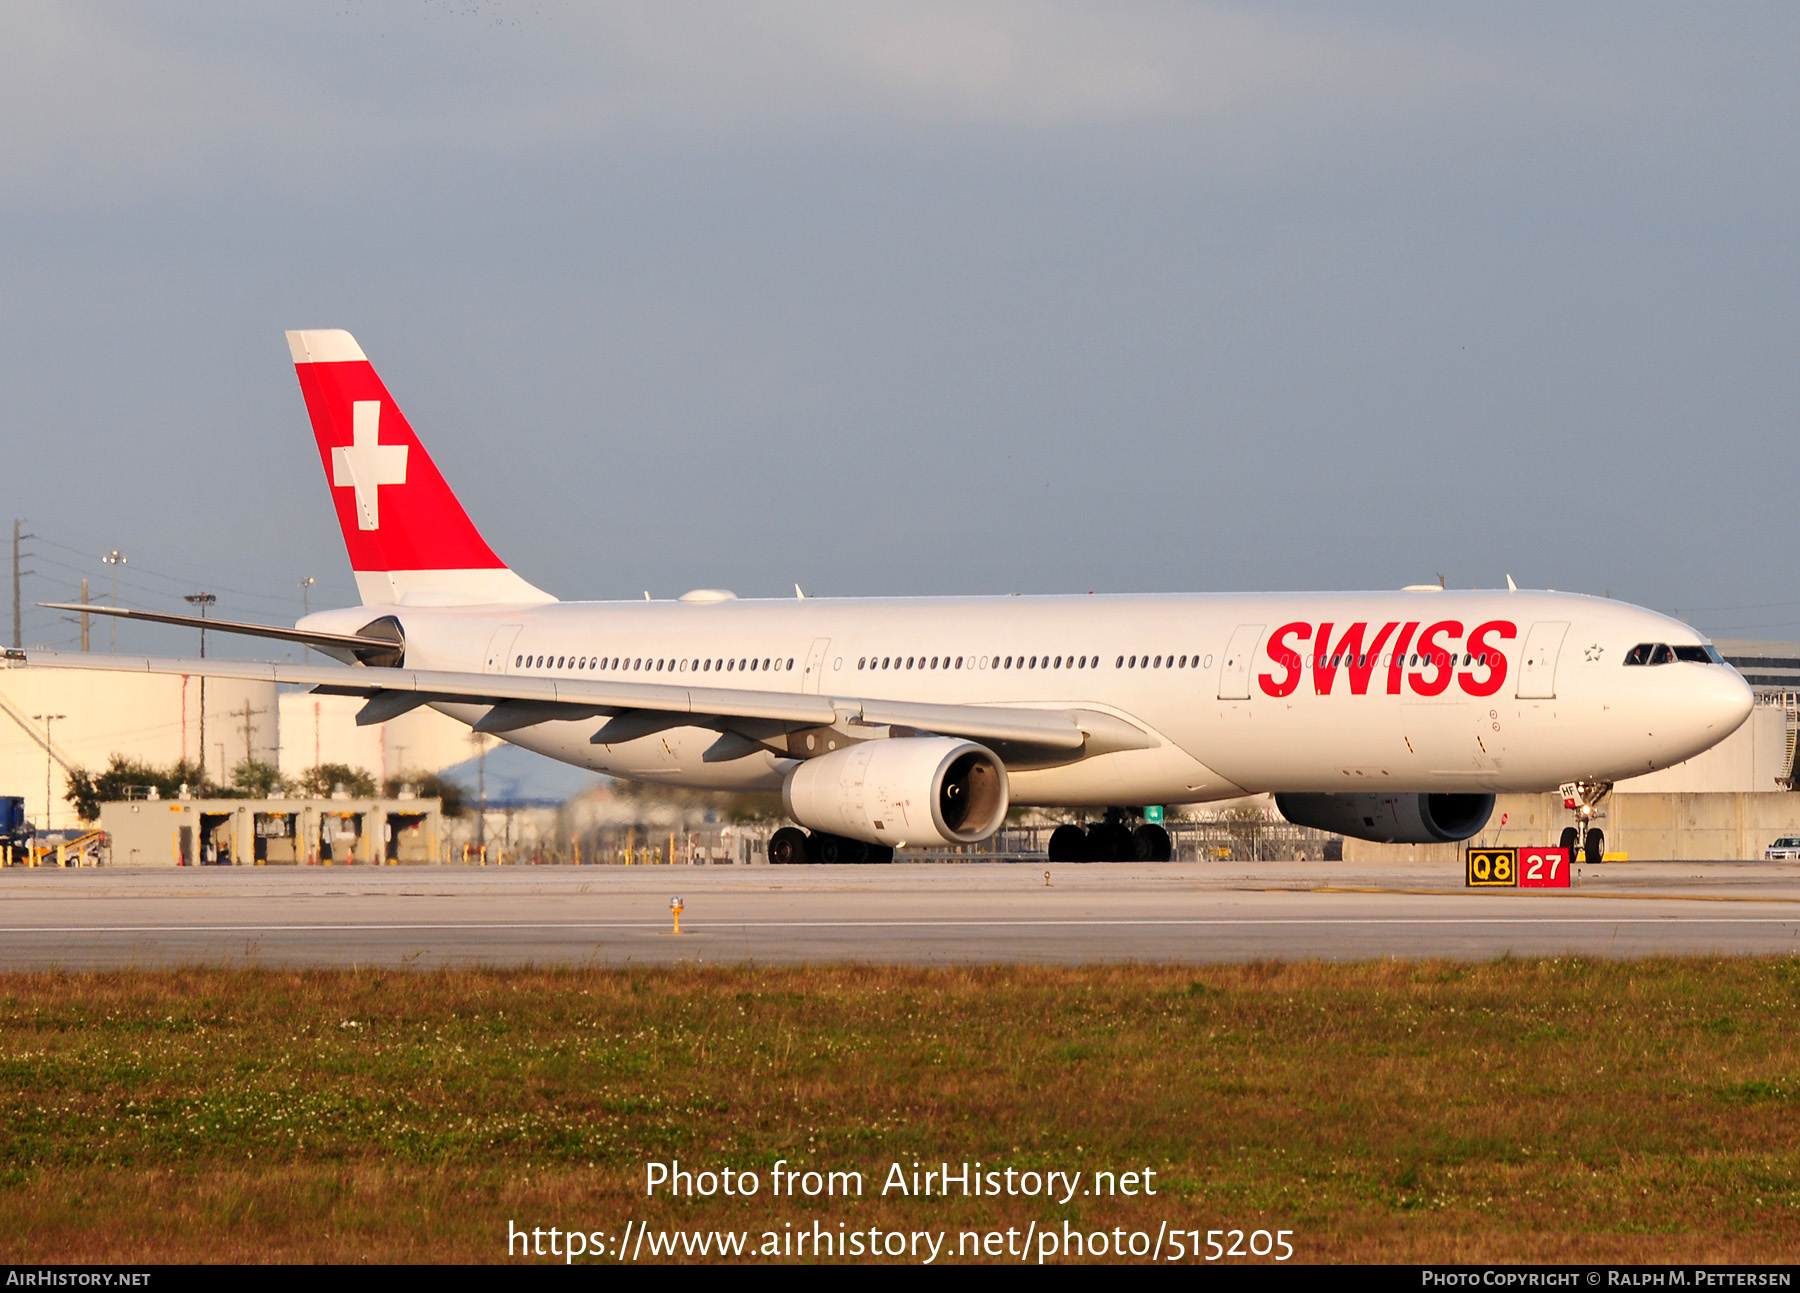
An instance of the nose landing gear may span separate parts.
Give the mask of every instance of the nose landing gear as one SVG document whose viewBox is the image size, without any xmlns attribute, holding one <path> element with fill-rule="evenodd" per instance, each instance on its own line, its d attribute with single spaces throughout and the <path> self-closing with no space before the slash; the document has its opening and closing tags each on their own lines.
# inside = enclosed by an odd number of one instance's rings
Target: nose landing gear
<svg viewBox="0 0 1800 1293">
<path fill-rule="evenodd" d="M 1574 782 L 1565 784 L 1560 788 L 1565 808 L 1578 813 L 1579 824 L 1566 826 L 1561 833 L 1560 846 L 1568 850 L 1571 862 L 1581 861 L 1591 865 L 1598 865 L 1603 860 L 1605 843 L 1604 833 L 1594 822 L 1597 807 L 1612 791 L 1612 782 Z"/>
</svg>

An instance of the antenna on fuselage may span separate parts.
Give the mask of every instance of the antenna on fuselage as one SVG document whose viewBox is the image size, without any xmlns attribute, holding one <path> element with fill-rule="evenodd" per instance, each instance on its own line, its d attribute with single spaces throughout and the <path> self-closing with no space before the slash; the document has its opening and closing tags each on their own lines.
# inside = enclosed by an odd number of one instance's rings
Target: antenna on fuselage
<svg viewBox="0 0 1800 1293">
<path fill-rule="evenodd" d="M 806 596 L 800 585 L 797 582 L 793 585 L 797 600 L 804 600 Z"/>
<path fill-rule="evenodd" d="M 1509 592 L 1517 592 L 1518 590 L 1512 576 L 1508 573 L 1506 576 L 1507 585 Z"/>
</svg>

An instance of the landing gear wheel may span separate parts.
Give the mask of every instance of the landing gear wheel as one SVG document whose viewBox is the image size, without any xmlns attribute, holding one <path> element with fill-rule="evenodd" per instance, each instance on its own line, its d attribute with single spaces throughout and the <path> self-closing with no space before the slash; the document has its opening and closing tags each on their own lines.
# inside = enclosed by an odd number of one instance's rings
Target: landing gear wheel
<svg viewBox="0 0 1800 1293">
<path fill-rule="evenodd" d="M 1583 861 L 1590 865 L 1596 865 L 1602 862 L 1604 851 L 1604 834 L 1597 828 L 1588 830 L 1586 834 Z"/>
<path fill-rule="evenodd" d="M 866 857 L 862 860 L 870 864 L 891 864 L 894 859 L 894 850 L 892 846 L 874 845 L 868 845 Z"/>
<path fill-rule="evenodd" d="M 823 832 L 815 832 L 808 838 L 808 855 L 811 860 L 824 864 L 856 864 L 867 860 L 868 845 L 862 841 Z"/>
<path fill-rule="evenodd" d="M 1148 862 L 1165 862 L 1171 859 L 1172 851 L 1172 842 L 1165 828 L 1154 824 L 1143 824 L 1132 833 L 1133 853 L 1136 860 Z"/>
<path fill-rule="evenodd" d="M 1561 831 L 1559 846 L 1566 851 L 1571 862 L 1579 861 L 1580 831 L 1574 826 L 1567 826 Z"/>
<path fill-rule="evenodd" d="M 1085 862 L 1089 860 L 1088 835 L 1080 826 L 1066 824 L 1055 828 L 1048 842 L 1047 860 L 1051 862 Z"/>
<path fill-rule="evenodd" d="M 1090 857 L 1095 861 L 1110 862 L 1128 861 L 1133 859 L 1135 850 L 1132 834 L 1122 823 L 1109 821 L 1091 826 L 1087 833 Z"/>
<path fill-rule="evenodd" d="M 809 860 L 806 833 L 794 827 L 785 827 L 776 831 L 769 841 L 767 848 L 767 854 L 770 864 L 784 865 L 805 863 Z"/>
</svg>

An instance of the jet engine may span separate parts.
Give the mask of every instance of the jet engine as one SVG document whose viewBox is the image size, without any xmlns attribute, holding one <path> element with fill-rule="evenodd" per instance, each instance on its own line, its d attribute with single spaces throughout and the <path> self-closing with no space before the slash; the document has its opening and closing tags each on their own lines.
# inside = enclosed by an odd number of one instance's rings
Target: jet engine
<svg viewBox="0 0 1800 1293">
<path fill-rule="evenodd" d="M 1366 840 L 1390 843 L 1435 843 L 1465 840 L 1480 831 L 1490 818 L 1496 800 L 1493 794 L 1277 794 L 1274 801 L 1282 814 L 1289 822 Z"/>
<path fill-rule="evenodd" d="M 1009 806 L 1008 782 L 1003 764 L 993 752 L 969 741 L 940 737 L 907 737 L 870 740 L 798 764 L 787 777 L 782 792 L 786 812 L 797 822 L 813 830 L 882 845 L 975 843 L 990 837 L 1002 824 Z"/>
</svg>

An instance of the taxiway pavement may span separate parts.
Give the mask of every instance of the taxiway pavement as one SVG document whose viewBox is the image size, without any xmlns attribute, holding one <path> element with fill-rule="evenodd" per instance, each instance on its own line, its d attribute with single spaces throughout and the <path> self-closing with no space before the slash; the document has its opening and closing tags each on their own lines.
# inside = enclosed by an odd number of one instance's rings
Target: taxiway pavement
<svg viewBox="0 0 1800 1293">
<path fill-rule="evenodd" d="M 1800 863 L 1624 863 L 1581 869 L 1569 891 L 1470 891 L 1443 865 L 1326 863 L 1082 865 L 1010 864 L 903 864 L 875 867 L 250 868 L 209 870 L 0 870 L 0 969 L 163 967 L 198 964 L 286 967 L 621 966 L 684 963 L 1205 963 L 1265 959 L 1492 958 L 1507 954 L 1620 957 L 1703 954 L 1789 954 L 1800 950 Z M 671 934 L 670 900 L 684 899 L 680 937 Z"/>
</svg>

